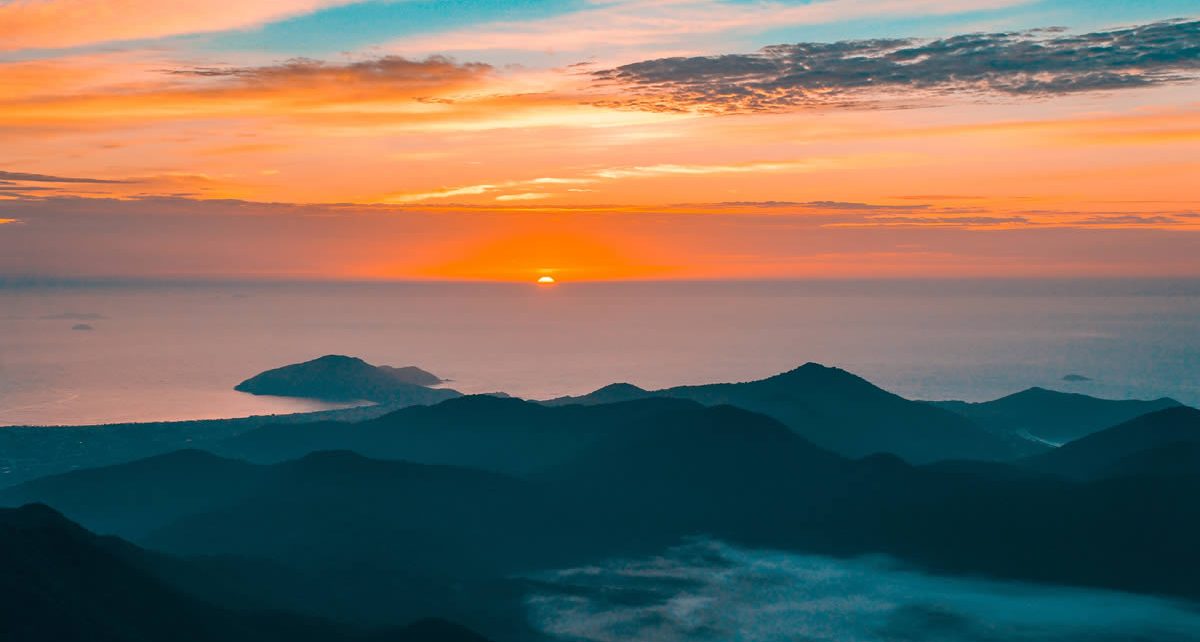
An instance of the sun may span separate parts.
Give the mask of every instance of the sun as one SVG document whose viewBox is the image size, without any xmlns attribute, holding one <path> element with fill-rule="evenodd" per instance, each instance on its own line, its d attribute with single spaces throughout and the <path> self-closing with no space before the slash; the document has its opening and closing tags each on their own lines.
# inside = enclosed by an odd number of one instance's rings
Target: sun
<svg viewBox="0 0 1200 642">
<path fill-rule="evenodd" d="M 537 279 L 537 283 L 540 285 L 551 285 L 556 283 L 556 279 L 552 276 L 546 275 L 547 276 L 542 276 Z"/>
</svg>

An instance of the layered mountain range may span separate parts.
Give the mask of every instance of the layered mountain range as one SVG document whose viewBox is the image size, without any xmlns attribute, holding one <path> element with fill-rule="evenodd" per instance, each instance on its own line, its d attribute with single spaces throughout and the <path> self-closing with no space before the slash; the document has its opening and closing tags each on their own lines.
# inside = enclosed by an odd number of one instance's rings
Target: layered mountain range
<svg viewBox="0 0 1200 642">
<path fill-rule="evenodd" d="M 171 597 L 159 608 L 167 619 L 207 618 L 219 639 L 470 639 L 471 633 L 430 617 L 454 621 L 499 641 L 543 639 L 518 615 L 537 572 L 656 552 L 698 535 L 742 546 L 837 555 L 886 554 L 930 571 L 1115 589 L 1200 600 L 1200 503 L 1200 411 L 1168 401 L 1118 402 L 1038 389 L 986 404 L 907 401 L 843 370 L 809 364 L 761 381 L 648 391 L 623 383 L 580 397 L 538 402 L 492 396 L 463 396 L 360 416 L 215 424 L 213 430 L 168 425 L 0 430 L 0 438 L 61 440 L 63 430 L 99 447 L 92 467 L 75 455 L 55 473 L 30 480 L 20 459 L 9 464 L 15 483 L 0 490 L 3 518 L 6 555 L 41 560 L 21 572 L 37 580 L 6 585 L 31 623 L 46 617 L 53 603 L 73 604 L 104 578 L 129 576 L 101 607 L 75 617 L 105 631 L 137 624 L 132 609 L 142 591 Z M 1082 435 L 1059 448 L 1048 444 L 1052 436 Z M 151 621 L 145 633 L 112 639 L 155 639 Z M 80 634 L 64 628 L 61 640 Z"/>
</svg>

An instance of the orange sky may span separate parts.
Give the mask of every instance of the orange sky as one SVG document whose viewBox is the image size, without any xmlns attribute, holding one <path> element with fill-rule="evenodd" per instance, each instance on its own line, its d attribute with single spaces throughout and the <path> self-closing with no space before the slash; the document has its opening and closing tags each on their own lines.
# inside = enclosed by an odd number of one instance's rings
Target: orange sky
<svg viewBox="0 0 1200 642">
<path fill-rule="evenodd" d="M 514 65 L 511 41 L 486 39 L 490 23 L 462 26 L 440 36 L 452 58 L 435 57 L 438 34 L 417 34 L 342 57 L 287 62 L 263 51 L 213 51 L 173 38 L 190 30 L 164 8 L 154 29 L 121 46 L 97 47 L 99 29 L 83 24 L 39 34 L 37 25 L 71 13 L 76 2 L 39 0 L 43 12 L 16 18 L 0 7 L 0 39 L 23 29 L 0 64 L 0 275 L 107 276 L 273 276 L 353 278 L 592 279 L 889 276 L 1200 275 L 1200 86 L 1186 69 L 1135 87 L 1027 95 L 982 84 L 926 89 L 837 87 L 760 109 L 696 96 L 696 85 L 636 85 L 597 81 L 592 71 L 679 50 L 688 16 L 627 43 L 576 54 L 532 51 Z M 218 32 L 310 14 L 341 2 L 251 3 L 197 31 Z M 746 52 L 743 24 L 732 21 L 695 24 L 700 53 Z M 462 58 L 461 35 L 479 33 L 476 57 Z M 148 10 L 132 1 L 113 5 L 116 13 Z M 562 56 L 577 56 L 583 67 L 561 64 Z M 807 11 L 787 19 L 820 20 Z M 531 19 L 531 33 L 551 32 Z"/>
</svg>

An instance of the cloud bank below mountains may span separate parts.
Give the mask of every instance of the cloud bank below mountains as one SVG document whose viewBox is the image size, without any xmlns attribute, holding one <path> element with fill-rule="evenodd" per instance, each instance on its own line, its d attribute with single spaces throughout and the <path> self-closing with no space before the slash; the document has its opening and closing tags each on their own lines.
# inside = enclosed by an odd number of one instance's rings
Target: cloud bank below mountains
<svg viewBox="0 0 1200 642">
<path fill-rule="evenodd" d="M 1200 636 L 1200 613 L 1168 600 L 1103 591 L 933 576 L 903 568 L 883 559 L 840 560 L 817 556 L 738 549 L 713 542 L 697 542 L 652 559 L 565 570 L 540 576 L 540 587 L 526 600 L 532 623 L 546 633 L 566 639 L 599 642 L 722 642 L 726 641 L 881 642 L 1126 642 L 1130 640 L 1181 642 Z"/>
</svg>

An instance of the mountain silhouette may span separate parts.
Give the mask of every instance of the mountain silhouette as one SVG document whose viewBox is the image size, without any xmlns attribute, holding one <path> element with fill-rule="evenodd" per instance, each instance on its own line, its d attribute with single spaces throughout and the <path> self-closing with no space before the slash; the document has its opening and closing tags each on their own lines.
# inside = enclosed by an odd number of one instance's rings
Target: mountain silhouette
<svg viewBox="0 0 1200 642">
<path fill-rule="evenodd" d="M 616 441 L 657 434 L 680 427 L 699 429 L 714 422 L 730 424 L 749 434 L 784 429 L 777 421 L 757 413 L 730 408 L 718 411 L 693 401 L 657 397 L 602 405 L 572 405 L 551 407 L 518 399 L 479 395 L 457 398 L 437 405 L 406 408 L 372 420 L 350 424 L 336 423 L 265 426 L 220 443 L 216 448 L 221 454 L 263 462 L 275 462 L 298 457 L 315 450 L 351 450 L 370 457 L 473 467 L 511 474 L 522 475 L 560 468 L 589 449 L 609 446 Z"/>
<path fill-rule="evenodd" d="M 223 458 L 191 448 L 118 465 L 81 470 L 43 478 L 0 490 L 0 505 L 16 506 L 32 502 L 47 502 L 74 520 L 84 523 L 91 530 L 106 534 L 118 534 L 126 538 L 137 539 L 170 520 L 212 508 L 234 497 L 244 497 L 267 482 L 264 468 L 241 461 Z"/>
<path fill-rule="evenodd" d="M 334 401 L 369 401 L 383 403 L 430 404 L 460 395 L 457 391 L 427 387 L 442 383 L 441 378 L 414 366 L 400 367 L 374 366 L 358 358 L 339 355 L 327 355 L 319 358 L 266 371 L 248 379 L 235 386 L 235 390 L 252 394 L 311 398 Z"/>
<path fill-rule="evenodd" d="M 554 523 L 555 509 L 527 482 L 479 470 L 370 459 L 348 451 L 313 452 L 300 459 L 267 466 L 227 459 L 196 451 L 184 451 L 100 469 L 78 471 L 28 483 L 2 492 L 0 502 L 11 506 L 36 500 L 61 508 L 64 513 L 86 525 L 170 552 L 247 555 L 287 562 L 296 559 L 337 563 L 346 555 L 362 555 L 374 545 L 379 563 L 412 570 L 424 566 L 436 571 L 495 563 L 514 564 L 521 559 L 519 554 L 539 540 L 527 531 L 541 529 L 548 537 L 562 534 Z M 488 539 L 458 548 L 455 542 L 487 528 Z M 504 525 L 508 519 L 518 522 L 520 534 L 506 539 Z M 467 551 L 484 545 L 496 549 L 491 556 L 478 550 L 470 560 Z M 282 537 L 255 535 L 275 531 Z"/>
<path fill-rule="evenodd" d="M 1132 454 L 1121 458 L 1104 469 L 1100 476 L 1111 477 L 1142 475 L 1167 476 L 1180 476 L 1200 474 L 1200 441 L 1183 441 L 1171 443 Z"/>
<path fill-rule="evenodd" d="M 995 431 L 1018 434 L 1027 434 L 1039 439 L 1058 444 L 1069 442 L 1153 411 L 1180 406 L 1179 402 L 1166 397 L 1154 400 L 1107 400 L 1080 394 L 1055 391 L 1034 387 L 993 401 L 974 403 L 957 401 L 929 402 L 934 405 L 959 414 Z"/>
<path fill-rule="evenodd" d="M 783 421 L 793 430 L 820 445 L 852 457 L 878 452 L 894 452 L 918 463 L 942 459 L 1012 459 L 1038 451 L 1038 447 L 1007 435 L 997 437 L 982 431 L 969 421 L 889 394 L 843 371 L 813 365 L 760 382 L 686 387 L 652 393 L 628 384 L 613 384 L 583 397 L 554 400 L 546 405 L 595 404 L 657 396 L 694 398 L 705 403 L 724 403 L 756 409 Z M 40 427 L 7 427 L 0 431 L 0 483 L 12 484 L 56 473 L 124 462 L 186 448 L 196 448 L 271 461 L 295 458 L 314 450 L 348 448 L 384 457 L 404 456 L 404 447 L 374 451 L 365 444 L 362 450 L 349 443 L 350 434 L 331 439 L 330 428 L 380 417 L 408 406 L 436 403 L 426 395 L 458 395 L 450 390 L 421 388 L 414 396 L 375 405 L 319 412 L 234 419 L 80 426 L 48 431 Z M 811 373 L 813 379 L 831 379 L 831 386 L 807 389 L 802 372 Z M 842 404 L 821 398 L 830 388 L 845 388 Z M 225 450 L 225 441 L 245 433 L 245 449 Z M 441 410 L 424 419 L 404 414 L 404 421 L 436 421 Z M 462 454 L 443 457 L 440 463 L 462 463 Z M 246 433 L 265 426 L 281 426 L 278 430 L 266 429 L 252 437 Z M 363 429 L 357 438 L 387 440 L 386 434 L 369 437 Z M 485 418 L 486 410 L 465 419 L 469 422 Z M 250 446 L 256 440 L 263 442 L 262 453 Z M 386 424 L 398 424 L 399 418 L 392 418 Z M 297 429 L 301 423 L 315 425 Z M 461 446 L 472 451 L 472 443 Z"/>
<path fill-rule="evenodd" d="M 916 467 L 891 454 L 851 460 L 817 447 L 771 417 L 728 406 L 709 406 L 681 399 L 651 398 L 611 404 L 548 407 L 515 399 L 465 397 L 434 406 L 405 409 L 366 423 L 263 427 L 231 442 L 264 457 L 284 451 L 290 430 L 312 431 L 305 441 L 337 442 L 347 450 L 319 452 L 277 464 L 236 467 L 221 459 L 178 453 L 191 466 L 135 463 L 105 471 L 77 471 L 47 484 L 25 484 L 23 501 L 73 501 L 83 517 L 136 522 L 142 544 L 175 554 L 233 556 L 261 560 L 325 578 L 366 601 L 391 583 L 429 586 L 432 594 L 453 596 L 450 585 L 496 586 L 495 595 L 513 597 L 511 578 L 533 570 L 590 564 L 611 556 L 654 554 L 687 536 L 707 535 L 739 544 L 844 555 L 885 552 L 932 569 L 1200 597 L 1200 555 L 1192 544 L 1200 535 L 1200 508 L 1194 500 L 1200 476 L 1126 477 L 1079 483 L 994 463 L 962 461 Z M 167 488 L 212 485 L 213 494 L 187 516 L 157 503 L 152 486 Z M 379 618 L 393 601 L 378 599 L 370 616 Z M 493 635 L 495 631 L 458 616 L 453 618 Z M 403 456 L 427 463 L 375 459 Z M 104 491 L 109 475 L 120 492 Z M 38 488 L 55 491 L 37 498 L 29 493 Z M 145 485 L 143 497 L 125 492 Z"/>
<path fill-rule="evenodd" d="M 243 418 L 55 427 L 51 430 L 43 426 L 10 426 L 0 428 L 0 484 L 15 484 L 32 479 L 69 471 L 121 463 L 188 448 L 210 448 L 213 444 L 261 426 L 281 423 L 294 424 L 322 421 L 360 421 L 380 416 L 410 404 L 389 403 L 376 405 L 280 415 L 262 415 Z"/>
<path fill-rule="evenodd" d="M 892 394 L 845 370 L 809 363 L 791 371 L 758 381 L 685 386 L 649 391 L 626 384 L 608 386 L 581 397 L 565 397 L 547 401 L 549 405 L 592 404 L 650 396 L 689 399 L 708 405 L 728 404 L 768 415 L 782 422 L 798 434 L 819 446 L 849 457 L 860 457 L 876 453 L 893 453 L 913 463 L 924 463 L 945 459 L 1003 460 L 1037 452 L 1040 448 L 1024 439 L 989 432 L 964 417 Z"/>
<path fill-rule="evenodd" d="M 45 505 L 33 504 L 16 509 L 0 509 L 0 598 L 0 638 L 24 642 L 156 642 L 162 640 L 192 642 L 484 642 L 482 637 L 449 622 L 428 620 L 392 630 L 367 634 L 319 619 L 282 612 L 252 612 L 218 606 L 181 591 L 140 568 L 132 559 L 150 554 L 117 539 L 97 537 Z"/>
<path fill-rule="evenodd" d="M 1194 467 L 1196 450 L 1200 445 L 1200 410 L 1183 406 L 1153 412 L 1071 442 L 1055 450 L 1034 457 L 1022 462 L 1034 469 L 1077 479 L 1096 479 L 1117 475 L 1200 474 L 1200 467 Z"/>
</svg>

